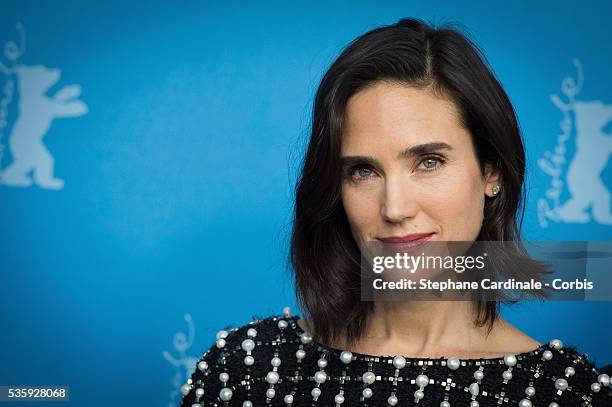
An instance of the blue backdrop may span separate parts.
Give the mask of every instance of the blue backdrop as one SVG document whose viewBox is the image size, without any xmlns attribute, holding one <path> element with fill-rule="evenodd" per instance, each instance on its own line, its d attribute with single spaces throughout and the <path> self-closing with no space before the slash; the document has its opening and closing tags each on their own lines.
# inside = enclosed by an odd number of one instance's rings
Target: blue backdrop
<svg viewBox="0 0 612 407">
<path fill-rule="evenodd" d="M 526 239 L 612 240 L 609 204 L 612 172 L 608 164 L 612 112 L 610 3 L 570 1 L 540 4 L 476 1 L 468 5 L 455 2 L 384 2 L 375 1 L 279 2 L 145 2 L 2 1 L 0 7 L 0 133 L 2 181 L 0 188 L 0 385 L 70 385 L 72 405 L 177 405 L 179 388 L 195 360 L 211 344 L 218 329 L 245 324 L 254 317 L 280 313 L 286 304 L 296 311 L 286 260 L 290 227 L 292 191 L 307 136 L 312 98 L 323 72 L 346 43 L 367 30 L 411 15 L 439 23 L 451 20 L 463 23 L 484 53 L 516 106 L 528 152 L 528 196 L 523 234 Z M 504 311 L 505 318 L 541 342 L 557 337 L 587 353 L 599 365 L 612 363 L 610 302 L 527 303 Z M 578 139 L 600 152 L 595 159 L 576 149 Z"/>
</svg>

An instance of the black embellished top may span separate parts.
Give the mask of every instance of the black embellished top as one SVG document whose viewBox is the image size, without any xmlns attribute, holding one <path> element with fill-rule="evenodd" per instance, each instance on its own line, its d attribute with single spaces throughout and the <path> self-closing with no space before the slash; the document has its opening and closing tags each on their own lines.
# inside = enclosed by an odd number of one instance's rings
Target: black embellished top
<svg viewBox="0 0 612 407">
<path fill-rule="evenodd" d="M 241 327 L 218 331 L 214 344 L 201 357 L 190 379 L 181 389 L 183 397 L 180 407 L 219 406 L 336 406 L 396 406 L 475 407 L 484 406 L 553 407 L 612 406 L 612 388 L 609 375 L 598 372 L 586 355 L 556 339 L 529 352 L 491 359 L 413 358 L 398 356 L 375 356 L 323 347 L 297 324 L 299 317 L 291 315 L 286 307 L 284 314 L 254 320 Z"/>
</svg>

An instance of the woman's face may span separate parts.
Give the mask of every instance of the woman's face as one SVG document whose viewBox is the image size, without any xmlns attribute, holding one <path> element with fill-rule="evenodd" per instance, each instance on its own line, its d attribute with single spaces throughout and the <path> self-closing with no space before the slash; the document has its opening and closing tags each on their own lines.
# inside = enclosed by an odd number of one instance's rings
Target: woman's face
<svg viewBox="0 0 612 407">
<path fill-rule="evenodd" d="M 346 112 L 346 124 L 341 147 L 342 177 L 342 200 L 354 238 L 359 242 L 391 237 L 401 237 L 416 233 L 433 233 L 432 241 L 475 241 L 482 226 L 485 195 L 493 196 L 491 189 L 499 182 L 498 176 L 489 172 L 483 176 L 480 170 L 470 133 L 460 125 L 459 114 L 451 100 L 432 95 L 429 91 L 406 86 L 380 82 L 359 92 L 349 99 Z"/>
</svg>

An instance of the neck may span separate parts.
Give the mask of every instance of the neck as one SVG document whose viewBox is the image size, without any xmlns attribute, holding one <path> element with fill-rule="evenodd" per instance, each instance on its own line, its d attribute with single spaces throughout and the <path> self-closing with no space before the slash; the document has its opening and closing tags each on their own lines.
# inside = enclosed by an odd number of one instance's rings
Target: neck
<svg viewBox="0 0 612 407">
<path fill-rule="evenodd" d="M 383 353 L 413 355 L 420 357 L 429 357 L 448 356 L 452 354 L 465 357 L 475 353 L 484 353 L 494 345 L 496 335 L 487 336 L 487 325 L 480 327 L 475 327 L 473 321 L 475 316 L 474 304 L 469 301 L 407 301 L 403 302 L 376 302 L 360 344 L 367 349 L 374 345 L 378 350 L 384 349 Z M 503 325 L 500 319 L 493 326 L 492 334 Z"/>
</svg>

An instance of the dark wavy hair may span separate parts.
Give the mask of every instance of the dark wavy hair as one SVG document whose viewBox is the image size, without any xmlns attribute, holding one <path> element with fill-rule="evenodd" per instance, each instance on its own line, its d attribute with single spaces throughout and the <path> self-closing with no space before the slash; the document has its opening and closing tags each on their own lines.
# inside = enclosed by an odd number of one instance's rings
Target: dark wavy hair
<svg viewBox="0 0 612 407">
<path fill-rule="evenodd" d="M 341 335 L 347 344 L 353 344 L 361 337 L 374 303 L 360 300 L 360 251 L 352 235 L 341 199 L 341 172 L 339 161 L 345 111 L 349 98 L 366 87 L 382 81 L 430 90 L 453 101 L 460 113 L 460 122 L 471 134 L 481 171 L 489 164 L 500 173 L 503 187 L 494 199 L 486 197 L 483 224 L 476 241 L 514 241 L 515 251 L 511 256 L 501 256 L 493 267 L 501 273 L 511 276 L 519 269 L 540 270 L 540 265 L 528 257 L 519 235 L 524 213 L 525 152 L 515 112 L 506 93 L 488 66 L 485 58 L 474 44 L 459 31 L 450 26 L 434 27 L 420 20 L 406 18 L 394 24 L 373 29 L 351 42 L 329 68 L 322 79 L 315 96 L 310 138 L 295 191 L 294 215 L 289 259 L 293 273 L 298 306 L 312 317 L 312 334 L 319 343 L 329 344 Z M 479 327 L 488 323 L 489 333 L 499 315 L 500 301 L 476 300 L 477 314 L 474 323 Z M 517 225 L 517 215 L 520 211 L 520 221 Z"/>
</svg>

